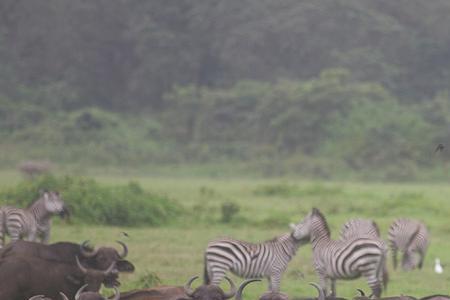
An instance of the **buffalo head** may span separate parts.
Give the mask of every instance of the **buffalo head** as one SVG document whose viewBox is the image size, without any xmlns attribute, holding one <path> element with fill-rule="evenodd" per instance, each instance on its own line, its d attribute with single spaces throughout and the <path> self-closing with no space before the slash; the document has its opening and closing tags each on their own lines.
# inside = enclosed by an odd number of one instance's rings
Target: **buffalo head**
<svg viewBox="0 0 450 300">
<path fill-rule="evenodd" d="M 232 280 L 225 276 L 225 279 L 229 282 L 230 286 L 230 292 L 224 292 L 219 286 L 210 284 L 198 286 L 194 291 L 191 287 L 192 282 L 198 278 L 198 276 L 194 276 L 188 281 L 184 287 L 185 292 L 187 296 L 194 300 L 224 300 L 229 299 L 235 296 L 237 290 L 235 285 Z"/>
<path fill-rule="evenodd" d="M 81 254 L 89 266 L 96 269 L 104 270 L 110 266 L 112 262 L 116 262 L 116 270 L 120 272 L 134 272 L 134 265 L 128 261 L 124 259 L 128 253 L 128 249 L 125 243 L 118 241 L 117 242 L 122 248 L 121 254 L 115 249 L 111 247 L 101 247 L 94 249 L 88 245 L 88 241 L 86 241 L 81 244 L 80 248 Z"/>
<path fill-rule="evenodd" d="M 103 283 L 106 287 L 112 287 L 117 286 L 120 284 L 117 280 L 118 278 L 118 274 L 115 266 L 115 262 L 112 262 L 110 266 L 105 270 L 88 269 L 83 266 L 79 260 L 77 256 L 76 258 L 77 266 L 82 273 L 84 278 L 83 279 L 83 283 L 85 283 L 89 291 L 93 291 L 95 292 L 99 290 Z"/>
</svg>

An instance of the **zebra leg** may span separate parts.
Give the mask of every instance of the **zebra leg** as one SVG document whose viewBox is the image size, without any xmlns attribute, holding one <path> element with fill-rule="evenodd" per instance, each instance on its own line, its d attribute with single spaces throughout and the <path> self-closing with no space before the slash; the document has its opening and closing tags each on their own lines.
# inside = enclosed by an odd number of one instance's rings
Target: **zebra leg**
<svg viewBox="0 0 450 300">
<path fill-rule="evenodd" d="M 40 238 L 42 243 L 47 244 L 48 244 L 50 237 L 50 231 L 48 230 L 49 231 L 45 231 L 41 234 Z"/>
<path fill-rule="evenodd" d="M 322 289 L 326 298 L 327 295 L 327 290 L 328 280 L 325 274 L 318 272 L 319 280 L 319 284 Z"/>
<path fill-rule="evenodd" d="M 376 273 L 374 270 L 370 270 L 368 271 L 363 273 L 363 276 L 367 278 L 367 280 L 368 284 L 372 291 L 372 295 L 376 298 L 379 298 L 381 294 L 382 290 L 381 283 Z"/>
<path fill-rule="evenodd" d="M 330 279 L 331 281 L 331 297 L 333 297 L 333 299 L 336 295 L 336 280 L 334 279 Z"/>
<path fill-rule="evenodd" d="M 280 288 L 281 278 L 281 274 L 274 274 L 269 277 L 269 290 L 274 293 L 278 293 Z"/>
<path fill-rule="evenodd" d="M 418 265 L 419 270 L 420 268 L 421 270 L 423 266 L 423 262 L 424 260 L 425 254 L 424 252 L 420 250 L 418 253 L 420 257 Z"/>
</svg>

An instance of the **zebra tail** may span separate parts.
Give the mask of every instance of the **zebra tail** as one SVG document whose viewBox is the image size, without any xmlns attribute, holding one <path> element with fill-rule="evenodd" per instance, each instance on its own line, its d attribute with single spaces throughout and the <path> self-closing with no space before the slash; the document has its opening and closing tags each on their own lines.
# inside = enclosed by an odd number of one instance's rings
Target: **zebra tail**
<svg viewBox="0 0 450 300">
<path fill-rule="evenodd" d="M 6 213 L 5 213 L 3 208 L 1 206 L 0 209 L 0 248 L 4 246 L 5 235 L 6 233 Z"/>
<path fill-rule="evenodd" d="M 207 263 L 206 253 L 205 252 L 204 259 L 204 283 L 205 285 L 209 285 L 211 282 L 210 278 L 209 277 Z"/>
</svg>

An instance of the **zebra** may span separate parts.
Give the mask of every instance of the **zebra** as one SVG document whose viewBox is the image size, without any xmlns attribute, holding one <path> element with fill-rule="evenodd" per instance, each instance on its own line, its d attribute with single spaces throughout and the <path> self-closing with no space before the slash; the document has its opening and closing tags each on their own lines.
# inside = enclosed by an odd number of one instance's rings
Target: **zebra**
<svg viewBox="0 0 450 300">
<path fill-rule="evenodd" d="M 209 242 L 205 251 L 204 260 L 204 278 L 205 284 L 211 284 L 218 285 L 225 276 L 225 272 L 229 271 L 238 276 L 245 278 L 267 278 L 269 282 L 269 290 L 273 292 L 279 292 L 281 278 L 289 262 L 295 255 L 299 247 L 306 242 L 294 237 L 293 233 L 296 227 L 291 224 L 294 227 L 292 232 L 286 233 L 267 241 L 260 243 L 254 243 L 228 238 L 223 238 L 215 240 Z"/>
<path fill-rule="evenodd" d="M 343 226 L 342 225 L 340 236 L 341 239 L 345 239 L 350 238 L 356 235 L 367 235 L 372 236 L 375 238 L 380 238 L 380 231 L 378 225 L 372 220 L 357 218 L 348 220 Z"/>
<path fill-rule="evenodd" d="M 393 264 L 395 270 L 397 267 L 397 251 L 399 250 L 403 252 L 402 263 L 402 269 L 406 271 L 411 270 L 417 267 L 421 269 L 423 265 L 424 258 L 429 244 L 429 233 L 425 225 L 420 221 L 404 218 L 399 218 L 394 221 L 389 228 L 388 235 L 389 245 L 392 252 Z"/>
<path fill-rule="evenodd" d="M 313 208 L 311 212 L 298 224 L 292 235 L 296 239 L 301 240 L 305 239 L 309 240 L 312 245 L 314 266 L 319 279 L 320 286 L 327 295 L 327 285 L 331 281 L 331 296 L 335 296 L 336 292 L 335 283 L 337 279 L 354 279 L 365 276 L 374 296 L 378 298 L 381 293 L 381 274 L 386 256 L 387 250 L 384 244 L 370 235 L 364 235 L 349 237 L 348 239 L 332 240 L 330 236 L 330 231 L 326 220 L 324 216 L 317 208 Z"/>
<path fill-rule="evenodd" d="M 387 250 L 387 246 L 385 242 L 381 237 L 379 228 L 376 222 L 372 220 L 360 218 L 356 218 L 348 220 L 342 227 L 340 234 L 340 239 L 343 240 L 350 239 L 354 237 L 361 236 L 371 236 L 375 239 L 378 239 L 382 243 Z M 383 288 L 386 290 L 389 279 L 389 275 L 387 270 L 386 259 L 384 262 L 382 274 Z"/>
<path fill-rule="evenodd" d="M 69 214 L 68 210 L 59 193 L 52 191 L 44 191 L 42 195 L 25 209 L 17 208 L 9 206 L 0 207 L 0 249 L 5 245 L 5 235 L 8 234 L 11 241 L 15 241 L 19 239 L 24 239 L 30 241 L 39 241 L 43 243 L 48 243 L 50 237 L 51 217 L 56 214 L 58 214 L 62 217 Z"/>
</svg>

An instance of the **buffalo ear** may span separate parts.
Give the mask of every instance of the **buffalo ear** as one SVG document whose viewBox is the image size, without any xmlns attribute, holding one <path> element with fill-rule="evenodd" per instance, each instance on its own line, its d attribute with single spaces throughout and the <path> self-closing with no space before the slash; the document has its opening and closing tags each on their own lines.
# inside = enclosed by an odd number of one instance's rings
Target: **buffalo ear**
<svg viewBox="0 0 450 300">
<path fill-rule="evenodd" d="M 135 268 L 133 264 L 130 262 L 126 260 L 119 260 L 117 261 L 116 262 L 116 266 L 119 272 L 134 272 Z"/>
</svg>

